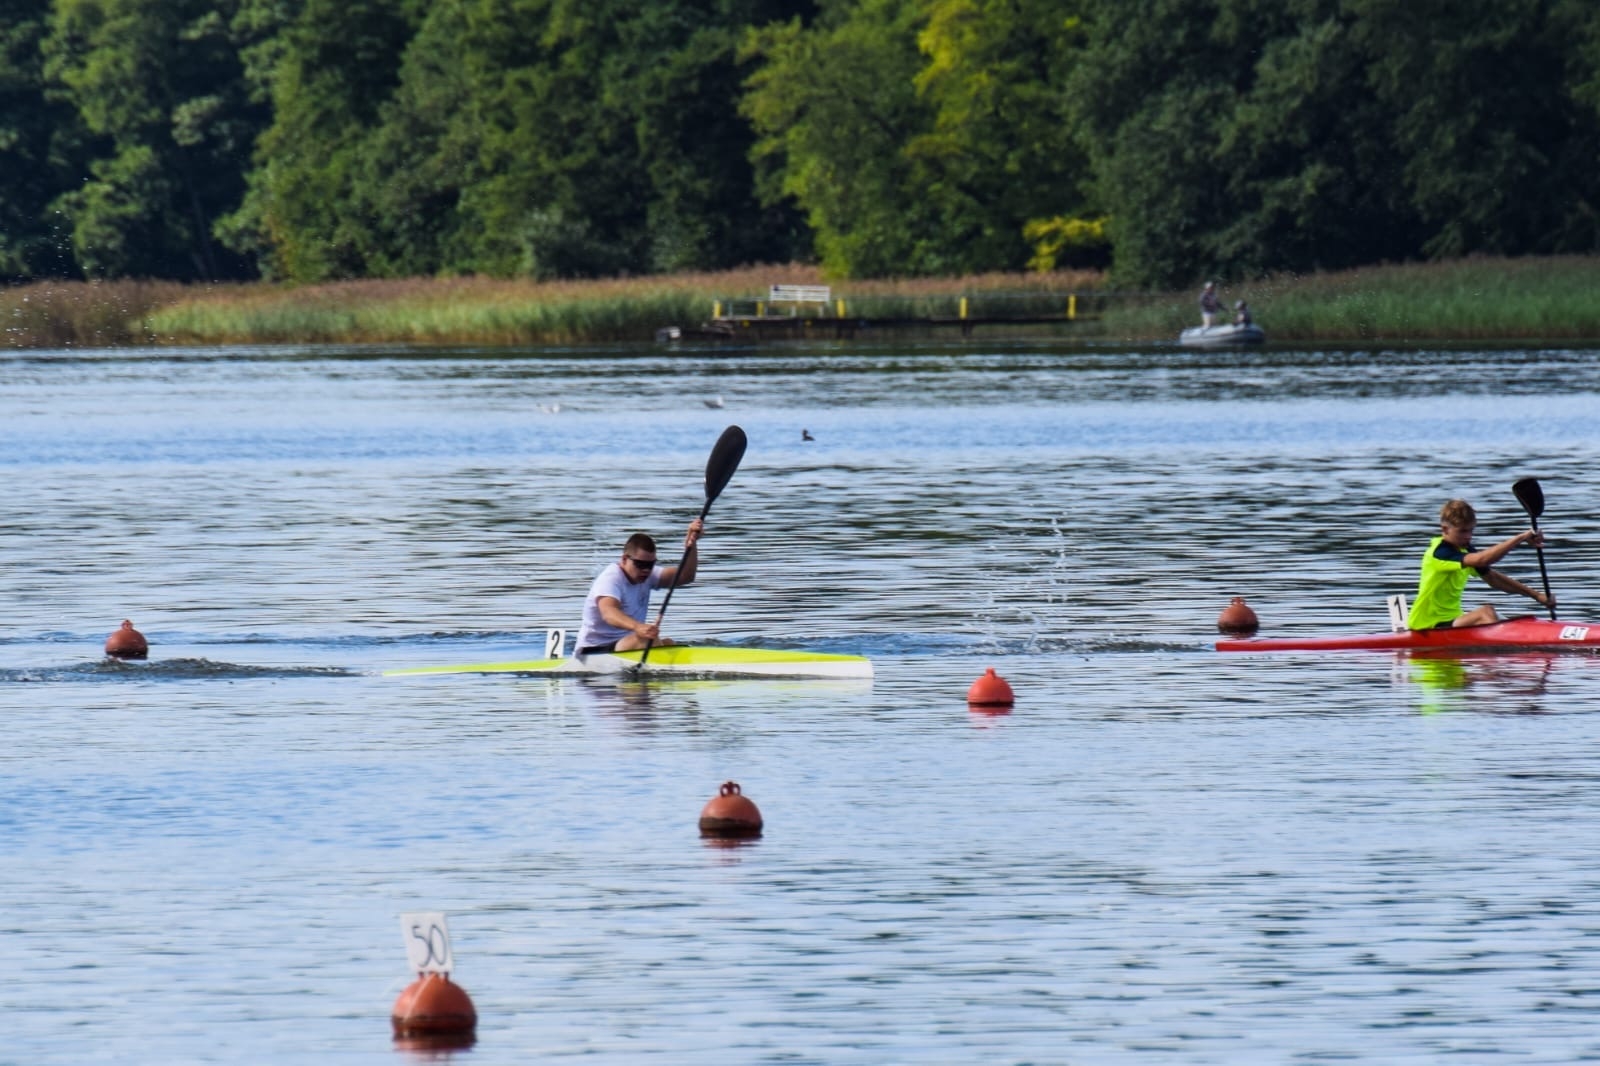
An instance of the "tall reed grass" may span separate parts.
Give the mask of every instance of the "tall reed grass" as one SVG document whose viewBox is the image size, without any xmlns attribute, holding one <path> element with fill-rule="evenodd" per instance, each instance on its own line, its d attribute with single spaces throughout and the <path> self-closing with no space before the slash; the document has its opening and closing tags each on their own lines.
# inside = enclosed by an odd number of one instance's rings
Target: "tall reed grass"
<svg viewBox="0 0 1600 1066">
<path fill-rule="evenodd" d="M 150 314 L 145 323 L 152 333 L 175 344 L 304 342 L 553 343 L 650 339 L 664 325 L 697 325 L 712 317 L 714 308 L 752 312 L 774 283 L 823 284 L 816 267 L 776 264 L 725 272 L 576 282 L 513 281 L 470 278 L 350 281 L 303 287 L 256 285 L 210 287 Z M 851 315 L 955 315 L 961 296 L 1017 307 L 1029 300 L 1061 309 L 1062 286 L 1092 287 L 1100 278 L 1087 274 L 996 274 L 957 278 L 853 282 L 837 289 Z"/>
<path fill-rule="evenodd" d="M 1245 299 L 1270 340 L 1407 342 L 1423 340 L 1510 341 L 1600 339 L 1600 257 L 1565 256 L 1515 259 L 1473 258 L 1443 263 L 1384 265 L 1331 273 L 1275 276 L 1256 281 L 1219 286 L 1229 307 L 1238 299 Z M 1199 325 L 1198 284 L 1194 292 L 1128 299 L 1111 305 L 1099 326 L 1109 336 L 1136 339 L 1170 337 L 1186 326 Z"/>
<path fill-rule="evenodd" d="M 155 310 L 183 301 L 193 290 L 175 282 L 118 281 L 114 282 L 72 282 L 52 281 L 0 288 L 0 346 L 15 348 L 117 347 L 158 343 L 160 339 L 148 330 L 147 319 Z"/>
<path fill-rule="evenodd" d="M 0 289 L 0 344 L 11 347 L 54 347 L 279 343 L 551 344 L 649 339 L 663 325 L 699 325 L 719 303 L 724 312 L 751 313 L 773 283 L 823 284 L 816 267 L 791 264 L 756 266 L 725 272 L 590 281 L 546 282 L 465 278 L 348 281 L 309 286 L 250 284 L 187 286 L 165 282 L 43 283 Z M 1226 300 L 1246 299 L 1273 341 L 1566 340 L 1600 338 L 1600 258 L 1569 256 L 1520 259 L 1475 258 L 1444 263 L 1378 266 L 1333 273 L 1274 277 L 1223 285 Z M 956 317 L 965 298 L 968 317 L 1065 315 L 1068 295 L 1077 296 L 1073 336 L 1127 340 L 1169 339 L 1199 319 L 1194 292 L 1155 294 L 1108 291 L 1096 272 L 986 274 L 960 277 L 838 282 L 831 287 L 850 317 L 897 318 Z M 783 308 L 813 314 L 818 308 Z"/>
</svg>

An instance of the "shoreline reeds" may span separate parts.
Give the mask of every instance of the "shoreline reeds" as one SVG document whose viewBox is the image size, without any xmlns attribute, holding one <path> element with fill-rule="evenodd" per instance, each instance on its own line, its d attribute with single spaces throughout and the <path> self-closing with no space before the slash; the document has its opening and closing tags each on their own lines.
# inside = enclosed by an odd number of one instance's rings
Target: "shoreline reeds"
<svg viewBox="0 0 1600 1066">
<path fill-rule="evenodd" d="M 666 325 L 696 326 L 710 318 L 714 304 L 749 309 L 776 283 L 825 284 L 816 267 L 792 264 L 755 266 L 725 272 L 579 281 L 540 282 L 469 277 L 346 281 L 304 286 L 263 283 L 188 285 L 171 282 L 41 282 L 0 288 L 0 344 L 12 349 L 253 344 L 365 343 L 520 345 L 644 341 Z M 1345 271 L 1221 283 L 1227 301 L 1244 298 L 1273 341 L 1380 342 L 1600 339 L 1600 257 L 1564 256 L 1520 259 L 1474 258 L 1441 263 L 1382 265 Z M 1066 335 L 1092 341 L 1165 341 L 1199 320 L 1194 292 L 1152 294 L 1111 291 L 1099 273 L 1083 271 L 839 282 L 832 289 L 853 316 L 910 318 L 953 315 L 964 297 L 974 314 L 1063 314 L 1070 294 L 1083 318 Z"/>
<path fill-rule="evenodd" d="M 140 346 L 160 343 L 146 326 L 147 317 L 158 310 L 178 303 L 190 296 L 193 288 L 178 282 L 120 281 L 112 282 L 43 282 L 0 288 L 0 348 L 86 348 Z"/>
<path fill-rule="evenodd" d="M 1429 264 L 1386 264 L 1312 275 L 1280 275 L 1249 282 L 1219 283 L 1226 308 L 1243 298 L 1272 341 L 1308 342 L 1563 341 L 1600 339 L 1600 257 L 1561 256 L 1517 259 L 1479 257 Z M 1200 324 L 1196 292 L 1149 297 L 1110 307 L 1101 324 L 1107 335 L 1123 338 L 1172 338 L 1178 329 Z"/>
</svg>

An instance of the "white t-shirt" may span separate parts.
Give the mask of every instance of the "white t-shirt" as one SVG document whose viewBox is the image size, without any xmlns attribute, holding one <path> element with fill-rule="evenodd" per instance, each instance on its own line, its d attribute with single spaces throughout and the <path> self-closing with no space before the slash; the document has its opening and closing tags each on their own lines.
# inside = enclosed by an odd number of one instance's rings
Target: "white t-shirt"
<svg viewBox="0 0 1600 1066">
<path fill-rule="evenodd" d="M 600 615 L 598 601 L 602 596 L 616 599 L 625 613 L 636 621 L 647 621 L 650 593 L 660 586 L 660 576 L 664 568 L 658 564 L 646 579 L 636 584 L 629 581 L 619 563 L 614 562 L 606 566 L 591 586 L 583 610 L 582 624 L 577 638 L 576 649 L 612 643 L 628 635 L 632 631 L 611 626 Z"/>
</svg>

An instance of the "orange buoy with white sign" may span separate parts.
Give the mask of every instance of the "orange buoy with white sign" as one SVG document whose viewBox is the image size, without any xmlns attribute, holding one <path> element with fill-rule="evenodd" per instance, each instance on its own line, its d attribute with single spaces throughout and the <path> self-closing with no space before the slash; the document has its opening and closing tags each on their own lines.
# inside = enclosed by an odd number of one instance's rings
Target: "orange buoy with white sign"
<svg viewBox="0 0 1600 1066">
<path fill-rule="evenodd" d="M 421 975 L 401 992 L 392 1009 L 392 1023 L 397 1037 L 441 1034 L 461 1034 L 474 1030 L 477 1019 L 476 1010 L 465 990 L 449 980 L 448 974 L 430 972 Z"/>
<path fill-rule="evenodd" d="M 146 659 L 148 654 L 148 644 L 146 638 L 134 628 L 130 620 L 124 620 L 119 628 L 108 637 L 104 650 L 107 655 L 121 659 Z"/>
<path fill-rule="evenodd" d="M 760 837 L 763 827 L 762 816 L 753 801 L 743 795 L 737 782 L 727 781 L 721 787 L 718 795 L 712 798 L 702 810 L 698 824 L 702 835 L 718 837 Z"/>
<path fill-rule="evenodd" d="M 1014 693 L 1008 682 L 997 674 L 993 667 L 986 669 L 985 674 L 973 682 L 968 691 L 967 698 L 969 706 L 980 708 L 996 708 L 1009 707 L 1014 704 Z"/>
<path fill-rule="evenodd" d="M 1257 616 L 1242 597 L 1234 597 L 1229 606 L 1222 611 L 1217 620 L 1218 629 L 1223 632 L 1237 634 L 1248 634 L 1256 632 L 1260 626 Z"/>
</svg>

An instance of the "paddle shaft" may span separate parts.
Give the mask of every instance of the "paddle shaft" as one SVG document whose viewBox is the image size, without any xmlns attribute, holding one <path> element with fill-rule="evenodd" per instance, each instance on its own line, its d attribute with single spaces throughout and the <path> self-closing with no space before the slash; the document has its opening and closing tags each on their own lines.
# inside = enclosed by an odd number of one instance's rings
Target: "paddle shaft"
<svg viewBox="0 0 1600 1066">
<path fill-rule="evenodd" d="M 697 551 L 697 547 L 691 546 L 686 552 L 674 570 L 674 575 L 657 615 L 656 624 L 659 628 L 669 605 L 690 551 Z M 642 652 L 639 667 L 643 666 L 654 642 L 647 642 Z M 699 517 L 702 522 L 708 514 L 713 501 L 708 498 Z"/>
<path fill-rule="evenodd" d="M 1547 608 L 1552 622 L 1556 619 L 1555 608 L 1551 602 L 1552 598 L 1551 589 L 1542 548 L 1536 545 L 1535 549 L 1542 582 L 1547 601 Z M 1532 527 L 1537 533 L 1538 529 L 1537 517 L 1531 516 Z"/>
<path fill-rule="evenodd" d="M 718 439 L 707 462 L 705 478 L 705 502 L 699 517 L 702 523 L 739 465 L 747 445 L 747 436 L 741 428 L 735 425 L 728 427 Z M 659 628 L 678 583 L 690 551 L 697 551 L 697 546 L 691 545 L 685 552 L 677 567 L 657 617 L 656 624 Z M 646 663 L 654 641 L 646 641 L 634 673 L 641 672 Z"/>
</svg>

